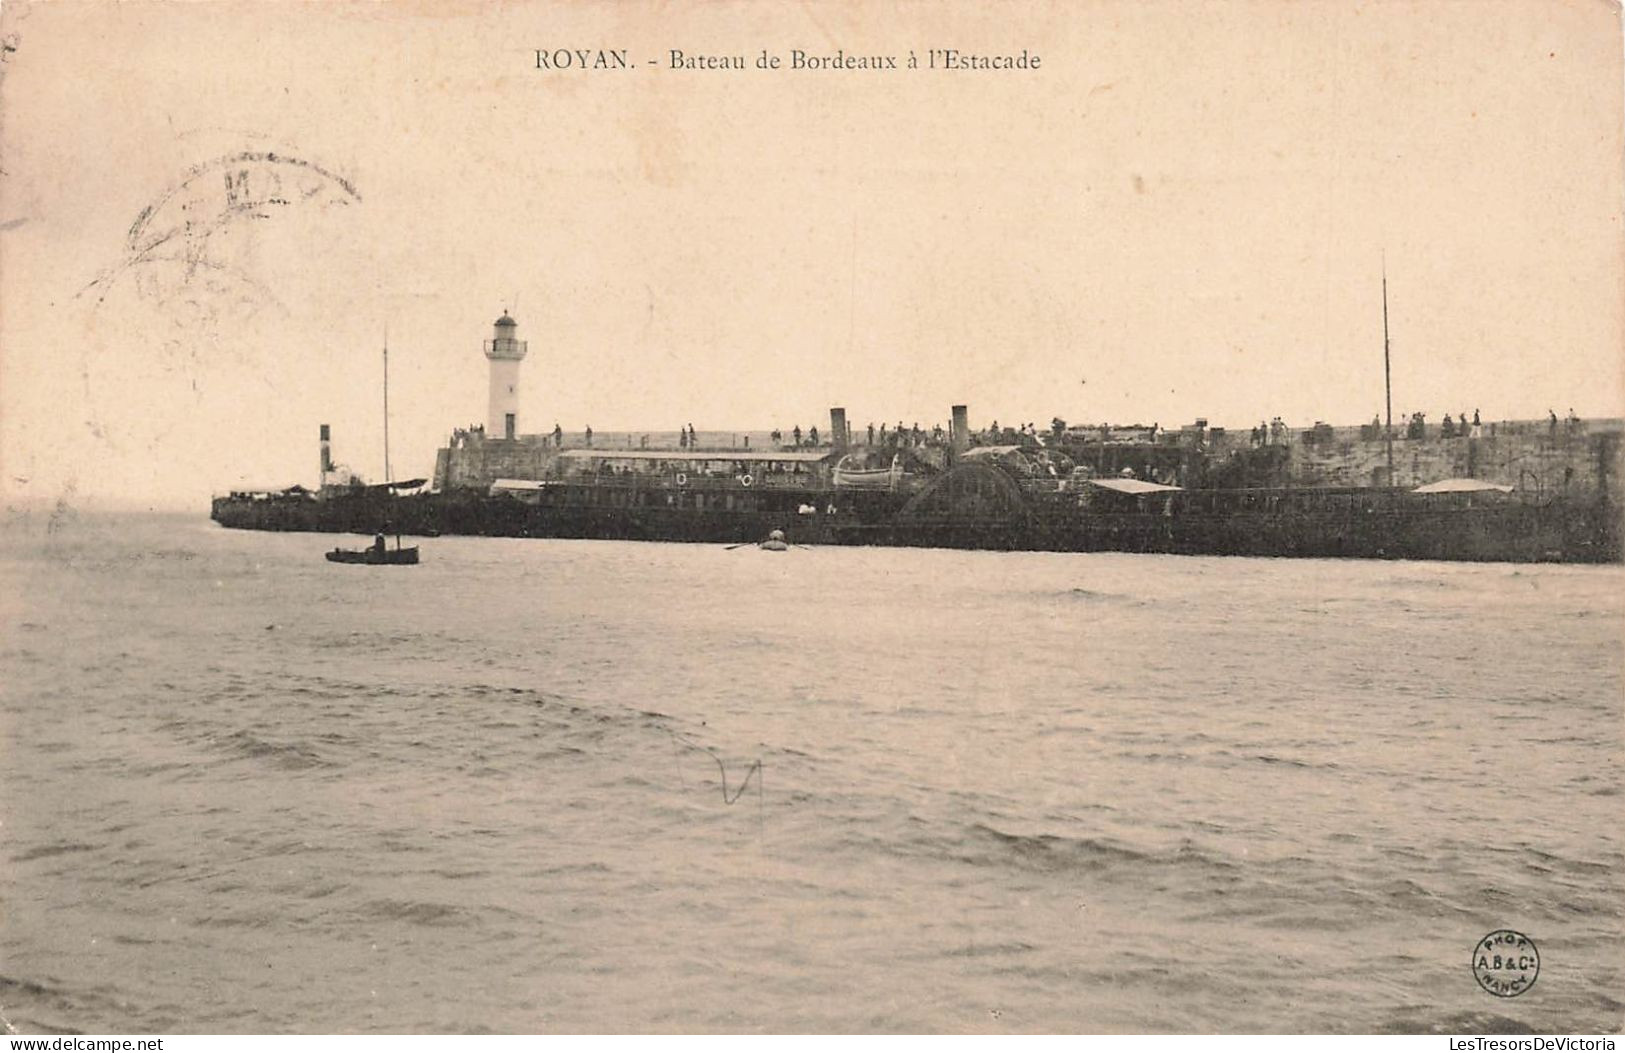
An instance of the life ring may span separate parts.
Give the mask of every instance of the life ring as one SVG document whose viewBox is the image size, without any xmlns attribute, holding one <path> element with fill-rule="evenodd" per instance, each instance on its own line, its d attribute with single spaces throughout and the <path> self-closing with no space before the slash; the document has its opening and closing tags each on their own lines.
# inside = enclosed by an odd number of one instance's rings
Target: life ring
<svg viewBox="0 0 1625 1053">
<path fill-rule="evenodd" d="M 675 480 L 678 486 L 686 486 L 688 480 L 686 474 L 682 472 L 678 472 Z"/>
<path fill-rule="evenodd" d="M 753 477 L 747 473 L 739 476 L 739 481 L 742 486 L 747 488 L 753 485 Z"/>
</svg>

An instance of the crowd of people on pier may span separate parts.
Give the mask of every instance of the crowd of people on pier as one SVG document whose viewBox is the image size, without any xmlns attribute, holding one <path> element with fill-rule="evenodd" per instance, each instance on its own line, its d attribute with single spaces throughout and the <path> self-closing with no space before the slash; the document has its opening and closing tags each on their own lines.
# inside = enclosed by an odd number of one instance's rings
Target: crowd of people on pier
<svg viewBox="0 0 1625 1053">
<path fill-rule="evenodd" d="M 926 431 L 917 422 L 908 427 L 900 420 L 894 428 L 883 422 L 877 427 L 872 421 L 866 426 L 867 445 L 896 448 L 913 448 L 945 444 L 946 432 L 940 423 Z M 789 429 L 787 442 L 785 432 L 775 428 L 770 434 L 771 441 L 777 446 L 793 448 L 816 447 L 826 444 L 817 427 L 813 426 L 804 433 L 798 424 Z M 848 427 L 847 444 L 853 443 L 853 436 Z"/>
<path fill-rule="evenodd" d="M 862 434 L 868 446 L 899 449 L 929 448 L 946 446 L 950 433 L 940 422 L 925 428 L 918 422 L 908 424 L 900 420 L 894 424 L 869 422 Z M 967 437 L 969 445 L 1040 445 L 1060 442 L 1067 429 L 1065 422 L 1056 417 L 1049 433 L 1042 433 L 1032 421 L 1012 427 L 1002 426 L 995 420 L 985 429 L 972 430 Z M 788 433 L 775 428 L 769 436 L 776 446 L 794 448 L 826 446 L 816 425 L 804 432 L 797 423 Z M 848 428 L 847 443 L 852 444 L 855 437 Z"/>
<path fill-rule="evenodd" d="M 1446 412 L 1439 425 L 1437 435 L 1442 438 L 1476 438 L 1495 435 L 1500 427 L 1511 427 L 1515 433 L 1529 430 L 1529 423 L 1483 421 L 1479 410 L 1475 408 L 1470 414 L 1464 410 L 1455 416 Z M 1554 410 L 1548 409 L 1548 432 L 1553 438 L 1562 433 L 1573 435 L 1583 433 L 1586 429 L 1585 422 L 1570 408 L 1567 418 L 1560 421 Z M 1405 421 L 1401 437 L 1414 440 L 1430 438 L 1425 412 L 1417 411 L 1401 417 Z M 1374 437 L 1382 435 L 1383 430 L 1379 416 L 1374 418 L 1370 429 Z"/>
<path fill-rule="evenodd" d="M 1289 442 L 1289 430 L 1282 417 L 1276 415 L 1267 424 L 1261 421 L 1257 426 L 1251 429 L 1250 444 L 1255 447 L 1259 447 L 1271 445 L 1283 445 Z"/>
<path fill-rule="evenodd" d="M 1161 425 L 1070 425 L 1057 416 L 1045 430 L 1030 422 L 1009 426 L 994 420 L 985 428 L 970 430 L 965 439 L 968 446 L 1015 446 L 1036 448 L 1085 443 L 1157 443 L 1166 437 Z M 1532 422 L 1484 422 L 1477 408 L 1457 414 L 1445 413 L 1436 430 L 1431 430 L 1424 410 L 1401 414 L 1393 437 L 1414 440 L 1432 438 L 1475 438 L 1496 433 L 1498 427 L 1521 433 L 1540 426 Z M 848 426 L 844 444 L 891 450 L 938 448 L 948 445 L 951 433 L 940 422 L 927 427 L 898 420 L 895 424 L 870 422 L 860 434 Z M 797 423 L 786 432 L 775 427 L 769 434 L 773 448 L 799 450 L 835 446 L 834 437 L 813 426 L 805 430 Z M 1248 442 L 1254 448 L 1291 444 L 1294 434 L 1280 415 L 1251 427 Z M 1565 419 L 1548 409 L 1547 430 L 1551 436 L 1584 434 L 1587 424 L 1570 408 Z M 1200 420 L 1166 436 L 1168 441 L 1192 437 L 1202 447 L 1222 432 Z M 485 425 L 454 429 L 449 446 L 455 449 L 486 440 Z M 676 430 L 679 450 L 699 450 L 699 437 L 691 421 Z M 1379 414 L 1359 429 L 1362 440 L 1379 440 L 1388 433 Z M 565 447 L 566 435 L 558 423 L 542 441 L 558 450 Z M 1304 441 L 1317 442 L 1323 430 L 1330 439 L 1331 427 L 1318 422 L 1312 432 L 1304 432 Z M 594 430 L 588 424 L 579 435 L 584 446 L 594 447 Z M 650 449 L 650 434 L 640 436 L 635 448 Z M 750 436 L 745 434 L 741 445 L 750 448 Z M 737 434 L 732 445 L 741 443 Z M 622 444 L 612 438 L 611 446 Z"/>
<path fill-rule="evenodd" d="M 1565 428 L 1569 434 L 1578 434 L 1585 431 L 1585 424 L 1575 413 L 1571 406 L 1565 422 Z M 1554 437 L 1558 434 L 1559 422 L 1554 410 L 1549 408 L 1548 412 L 1549 422 L 1549 433 Z"/>
<path fill-rule="evenodd" d="M 1470 418 L 1464 409 L 1458 417 L 1454 418 L 1449 413 L 1445 414 L 1440 425 L 1439 434 L 1442 438 L 1465 437 L 1479 438 L 1484 432 L 1479 412 L 1476 408 Z M 1410 414 L 1405 424 L 1404 439 L 1427 439 L 1426 413 L 1419 411 Z M 1380 435 L 1380 424 L 1374 417 L 1374 422 Z M 1489 427 L 1494 430 L 1494 423 Z"/>
</svg>

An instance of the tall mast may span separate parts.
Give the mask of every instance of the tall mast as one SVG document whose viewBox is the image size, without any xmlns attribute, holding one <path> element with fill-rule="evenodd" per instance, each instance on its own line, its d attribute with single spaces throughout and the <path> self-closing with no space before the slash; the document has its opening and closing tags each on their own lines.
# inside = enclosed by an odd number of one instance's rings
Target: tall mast
<svg viewBox="0 0 1625 1053">
<path fill-rule="evenodd" d="M 389 451 L 389 421 L 387 323 L 384 332 L 383 361 L 383 419 L 385 484 L 392 482 Z"/>
<path fill-rule="evenodd" d="M 1387 483 L 1390 487 L 1394 485 L 1393 436 L 1391 386 L 1391 371 L 1388 310 L 1386 291 L 1386 274 L 1384 253 L 1382 276 L 1383 316 L 1384 330 L 1384 353 L 1386 420 L 1385 435 L 1386 441 Z"/>
</svg>

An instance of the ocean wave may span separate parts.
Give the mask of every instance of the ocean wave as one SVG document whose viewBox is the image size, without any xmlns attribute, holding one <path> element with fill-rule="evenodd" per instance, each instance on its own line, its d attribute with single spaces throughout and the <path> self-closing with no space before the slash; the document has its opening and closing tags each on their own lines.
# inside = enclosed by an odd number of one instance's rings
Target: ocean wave
<svg viewBox="0 0 1625 1053">
<path fill-rule="evenodd" d="M 360 911 L 362 915 L 388 921 L 393 920 L 404 921 L 414 925 L 427 926 L 454 925 L 467 923 L 476 917 L 476 911 L 461 904 L 409 900 L 379 899 L 365 904 Z"/>
<path fill-rule="evenodd" d="M 1409 1006 L 1377 1021 L 1371 1030 L 1380 1034 L 1419 1034 L 1442 1035 L 1535 1034 L 1555 1030 L 1565 1030 L 1560 1026 L 1552 1027 L 1538 1026 L 1521 1019 L 1486 1010 L 1447 1012 L 1440 1013 L 1421 1006 Z"/>
<path fill-rule="evenodd" d="M 1127 873 L 1156 868 L 1180 868 L 1229 873 L 1237 868 L 1235 864 L 1187 842 L 1174 849 L 1159 851 L 1134 847 L 1102 838 L 1072 837 L 1050 834 L 1011 834 L 979 822 L 968 825 L 969 843 L 994 847 L 993 853 L 970 859 L 1041 871 L 1115 871 Z"/>
<path fill-rule="evenodd" d="M 1080 587 L 1073 587 L 1063 593 L 1057 594 L 1062 597 L 1076 600 L 1106 604 L 1118 604 L 1130 606 L 1143 606 L 1145 602 L 1142 598 L 1120 593 L 1098 591 Z"/>
<path fill-rule="evenodd" d="M 216 737 L 216 746 L 244 758 L 266 761 L 281 769 L 295 771 L 333 766 L 311 745 L 295 742 L 275 742 L 244 729 Z"/>
<path fill-rule="evenodd" d="M 80 842 L 56 842 L 51 844 L 41 845 L 12 856 L 11 863 L 23 863 L 68 854 L 97 851 L 101 846 Z"/>
<path fill-rule="evenodd" d="M 1003 957 L 1028 954 L 1037 949 L 1033 944 L 1016 941 L 1003 943 L 972 943 L 953 948 L 943 952 L 947 957 L 968 958 Z"/>
</svg>

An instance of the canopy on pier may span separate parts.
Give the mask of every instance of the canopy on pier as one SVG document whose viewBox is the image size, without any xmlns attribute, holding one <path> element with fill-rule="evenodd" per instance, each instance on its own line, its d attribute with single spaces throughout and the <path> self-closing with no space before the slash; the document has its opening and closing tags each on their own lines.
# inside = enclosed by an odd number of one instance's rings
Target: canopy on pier
<svg viewBox="0 0 1625 1053">
<path fill-rule="evenodd" d="M 1507 493 L 1514 491 L 1512 486 L 1492 483 L 1484 480 L 1465 478 L 1449 478 L 1417 487 L 1411 492 L 1423 494 L 1444 493 L 1467 493 L 1493 491 Z"/>
<path fill-rule="evenodd" d="M 724 461 L 753 462 L 813 462 L 825 460 L 840 451 L 828 447 L 810 449 L 778 450 L 732 449 L 728 450 L 612 449 L 573 449 L 562 451 L 558 457 L 567 460 L 641 460 L 683 462 Z"/>
<path fill-rule="evenodd" d="M 362 487 L 370 492 L 406 490 L 419 488 L 426 484 L 427 480 L 423 478 L 366 484 Z"/>
<path fill-rule="evenodd" d="M 1090 485 L 1125 494 L 1139 494 L 1169 492 L 1181 490 L 1181 487 L 1156 483 L 1139 479 L 1119 477 L 1085 480 Z"/>
</svg>

